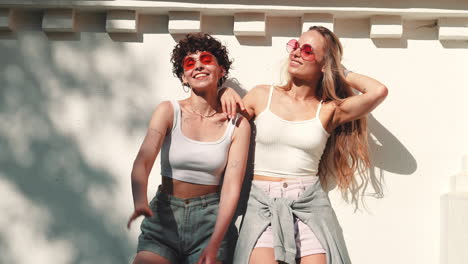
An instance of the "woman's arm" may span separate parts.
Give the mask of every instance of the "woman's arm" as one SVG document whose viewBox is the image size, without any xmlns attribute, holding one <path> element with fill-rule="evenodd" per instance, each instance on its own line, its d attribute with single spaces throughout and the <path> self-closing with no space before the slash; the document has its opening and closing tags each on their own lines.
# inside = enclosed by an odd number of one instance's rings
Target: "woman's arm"
<svg viewBox="0 0 468 264">
<path fill-rule="evenodd" d="M 232 143 L 229 152 L 228 160 L 225 171 L 220 200 L 219 209 L 214 231 L 207 246 L 201 256 L 198 262 L 200 264 L 208 264 L 215 263 L 218 250 L 220 245 L 231 222 L 236 209 L 239 198 L 246 167 L 248 152 L 250 141 L 250 125 L 246 119 L 242 117 L 238 121 L 238 126 L 235 130 Z"/>
<path fill-rule="evenodd" d="M 258 85 L 253 88 L 245 95 L 243 99 L 240 97 L 234 89 L 227 87 L 220 90 L 219 95 L 219 99 L 222 106 L 223 112 L 227 113 L 230 118 L 234 117 L 237 112 L 237 107 L 238 105 L 240 110 L 239 113 L 240 113 L 249 120 L 253 119 L 257 113 L 256 109 L 261 109 L 258 104 L 261 103 L 266 103 L 265 98 L 268 98 L 268 91 L 271 86 L 267 85 Z"/>
<path fill-rule="evenodd" d="M 146 135 L 133 164 L 133 168 L 131 174 L 132 191 L 134 203 L 134 211 L 129 220 L 127 226 L 129 228 L 132 221 L 136 219 L 139 215 L 152 216 L 152 211 L 148 208 L 147 189 L 148 178 L 155 160 L 160 150 L 167 131 L 172 127 L 173 109 L 170 102 L 165 101 L 158 106 L 152 115 Z"/>
<path fill-rule="evenodd" d="M 335 103 L 335 109 L 332 121 L 332 130 L 339 125 L 364 117 L 379 105 L 386 97 L 388 93 L 388 90 L 386 86 L 378 81 L 370 77 L 352 72 L 348 73 L 346 80 L 354 89 L 358 90 L 362 94 L 349 97 L 345 99 L 339 104 Z"/>
</svg>

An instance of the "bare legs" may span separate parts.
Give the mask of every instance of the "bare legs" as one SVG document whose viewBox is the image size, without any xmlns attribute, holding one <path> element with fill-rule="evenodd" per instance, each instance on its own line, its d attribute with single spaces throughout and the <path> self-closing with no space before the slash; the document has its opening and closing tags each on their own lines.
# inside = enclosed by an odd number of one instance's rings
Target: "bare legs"
<svg viewBox="0 0 468 264">
<path fill-rule="evenodd" d="M 326 264 L 326 254 L 312 254 L 314 255 L 310 255 L 303 257 L 296 262 L 299 264 Z"/>
<path fill-rule="evenodd" d="M 249 262 L 249 264 L 275 264 L 279 263 L 275 260 L 274 256 L 274 252 L 273 248 L 266 248 L 259 247 L 261 248 L 254 248 L 251 255 Z M 326 255 L 324 254 L 312 254 L 314 255 L 309 255 L 296 260 L 297 264 L 326 264 Z"/>
<path fill-rule="evenodd" d="M 149 251 L 140 251 L 135 258 L 133 262 L 133 264 L 178 264 L 176 263 L 171 263 L 170 261 L 163 257 L 157 254 L 153 253 Z M 222 264 L 222 262 L 217 260 L 216 264 Z"/>
<path fill-rule="evenodd" d="M 133 264 L 171 264 L 170 261 L 163 257 L 157 254 L 153 253 L 149 251 L 139 251 L 133 262 Z"/>
<path fill-rule="evenodd" d="M 277 263 L 274 257 L 274 252 L 273 248 L 261 247 L 257 248 L 254 248 L 252 252 L 250 257 L 249 264 L 277 264 Z"/>
</svg>

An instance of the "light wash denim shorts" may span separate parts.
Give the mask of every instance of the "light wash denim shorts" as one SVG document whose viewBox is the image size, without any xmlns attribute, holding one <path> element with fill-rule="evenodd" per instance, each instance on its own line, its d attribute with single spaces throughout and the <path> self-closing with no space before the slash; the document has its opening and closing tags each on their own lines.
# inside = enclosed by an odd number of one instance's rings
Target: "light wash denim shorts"
<svg viewBox="0 0 468 264">
<path fill-rule="evenodd" d="M 215 193 L 202 196 L 184 199 L 165 194 L 158 190 L 155 196 L 152 200 L 149 205 L 154 214 L 152 217 L 146 217 L 141 224 L 141 233 L 138 240 L 138 246 L 137 251 L 149 251 L 159 255 L 167 259 L 172 263 L 181 263 L 192 264 L 197 262 L 200 255 L 208 243 L 214 229 L 218 213 L 219 203 L 220 198 L 219 193 Z M 231 225 L 228 230 L 218 252 L 217 260 L 228 264 L 235 246 L 237 235 L 237 231 L 234 225 Z"/>
</svg>

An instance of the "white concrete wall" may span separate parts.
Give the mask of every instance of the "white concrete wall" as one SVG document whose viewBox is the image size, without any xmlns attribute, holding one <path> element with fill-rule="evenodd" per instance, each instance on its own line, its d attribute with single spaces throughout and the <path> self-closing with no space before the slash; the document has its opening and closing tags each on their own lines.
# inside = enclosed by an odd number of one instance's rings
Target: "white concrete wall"
<svg viewBox="0 0 468 264">
<path fill-rule="evenodd" d="M 0 19 L 0 199 L 0 263 L 129 263 L 134 255 L 140 220 L 127 232 L 125 225 L 132 208 L 130 177 L 132 163 L 144 135 L 147 123 L 156 105 L 163 100 L 187 97 L 178 80 L 171 74 L 170 53 L 179 36 L 169 34 L 169 13 L 156 14 L 139 12 L 136 33 L 106 33 L 106 7 L 98 8 L 89 1 L 42 1 L 48 4 L 74 2 L 86 3 L 87 8 L 77 8 L 71 25 L 67 19 L 58 22 L 67 33 L 59 33 L 46 29 L 42 23 L 45 6 L 23 9 L 20 1 L 0 1 L 0 8 L 6 8 L 7 12 L 0 13 L 6 20 Z M 354 212 L 354 207 L 343 202 L 334 190 L 330 194 L 343 228 L 353 263 L 405 263 L 448 264 L 441 259 L 441 195 L 450 191 L 450 177 L 461 171 L 461 157 L 468 152 L 467 133 L 468 41 L 439 40 L 436 13 L 422 12 L 403 16 L 401 37 L 395 39 L 395 22 L 389 31 L 377 28 L 378 32 L 391 38 L 371 38 L 371 15 L 377 15 L 380 7 L 388 11 L 393 1 L 384 1 L 383 7 L 369 4 L 373 13 L 367 16 L 363 5 L 357 3 L 353 6 L 364 13 L 351 13 L 345 10 L 342 17 L 334 16 L 334 31 L 340 36 L 345 49 L 344 64 L 351 70 L 374 77 L 387 85 L 390 93 L 386 101 L 370 117 L 371 145 L 374 163 L 371 173 L 385 183 L 383 199 L 366 198 L 367 210 Z M 287 40 L 299 36 L 302 28 L 301 15 L 283 8 L 279 15 L 266 15 L 265 36 L 243 36 L 234 34 L 234 15 L 208 9 L 201 16 L 201 29 L 214 35 L 227 45 L 234 62 L 228 85 L 245 92 L 256 84 L 278 82 L 280 64 L 287 55 L 284 47 Z M 446 8 L 437 1 L 422 1 L 415 7 L 443 9 L 446 16 L 463 15 L 467 5 L 448 2 Z M 153 195 L 159 182 L 159 158 L 150 178 L 149 195 Z M 158 1 L 102 1 L 108 4 L 148 5 Z M 408 6 L 401 0 L 392 14 L 398 14 Z M 14 7 L 14 17 L 8 17 L 9 7 Z M 296 1 L 291 5 L 299 8 L 304 1 Z M 333 5 L 328 13 L 338 12 Z M 128 23 L 121 27 L 131 32 Z M 22 1 L 25 6 L 32 1 Z"/>
</svg>

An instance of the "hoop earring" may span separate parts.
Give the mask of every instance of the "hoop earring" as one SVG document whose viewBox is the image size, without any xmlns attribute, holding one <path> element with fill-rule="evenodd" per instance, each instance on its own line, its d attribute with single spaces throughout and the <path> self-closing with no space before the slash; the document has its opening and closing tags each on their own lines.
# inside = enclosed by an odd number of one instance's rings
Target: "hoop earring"
<svg viewBox="0 0 468 264">
<path fill-rule="evenodd" d="M 189 92 L 191 88 L 188 83 L 183 83 L 183 87 L 182 85 L 184 92 L 188 93 Z M 186 88 L 187 86 L 187 90 Z"/>
</svg>

